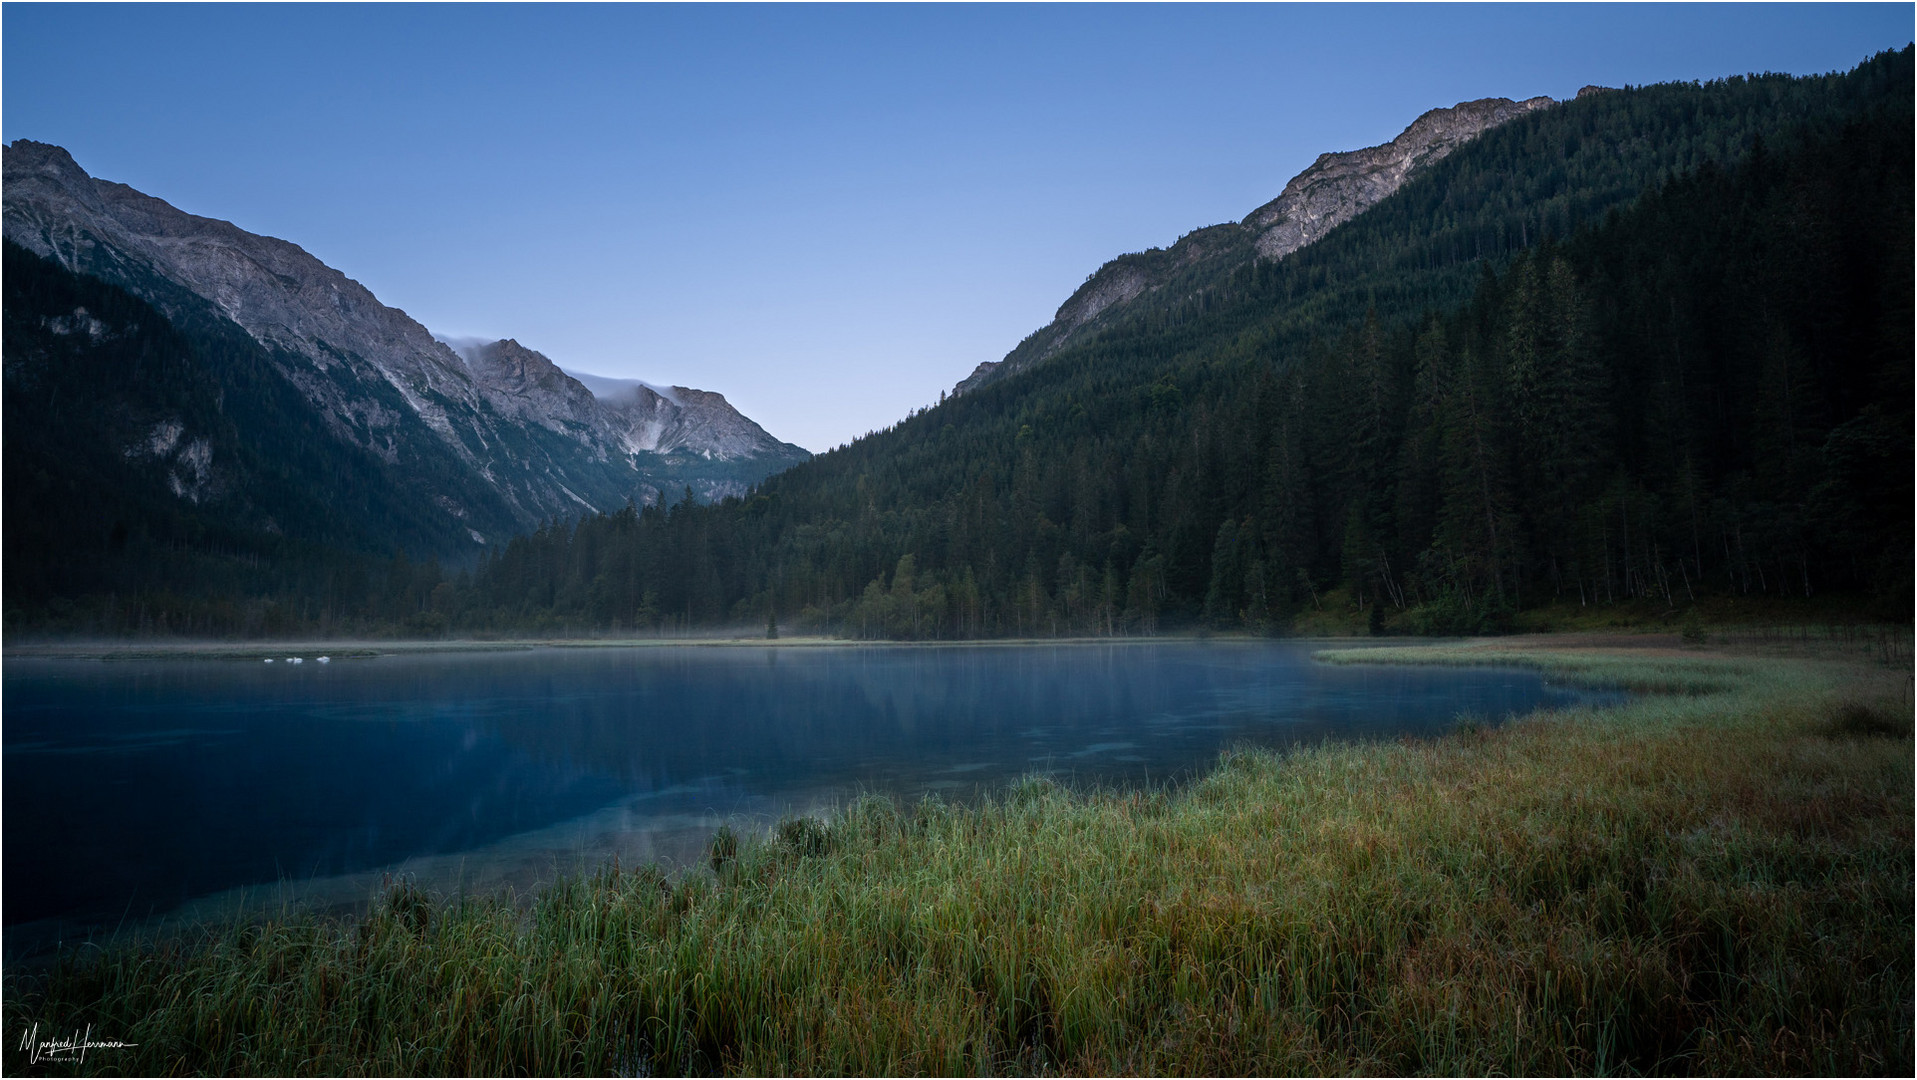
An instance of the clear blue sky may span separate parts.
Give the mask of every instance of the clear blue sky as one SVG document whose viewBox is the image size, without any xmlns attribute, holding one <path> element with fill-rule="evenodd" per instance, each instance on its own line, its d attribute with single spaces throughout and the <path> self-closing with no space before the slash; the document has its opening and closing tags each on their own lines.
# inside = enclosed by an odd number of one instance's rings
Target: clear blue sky
<svg viewBox="0 0 1917 1080">
<path fill-rule="evenodd" d="M 87 170 L 200 213 L 296 242 L 441 334 L 514 337 L 570 368 L 718 390 L 776 435 L 819 451 L 899 419 L 1042 325 L 1085 276 L 1114 254 L 1167 244 L 1194 227 L 1243 217 L 1321 152 L 1385 142 L 1423 110 L 1483 96 L 1569 96 L 1584 84 L 1621 85 L 1767 71 L 1839 70 L 1912 39 L 1912 5 L 1253 6 L 80 6 L 5 4 L 2 136 L 63 144 Z"/>
</svg>

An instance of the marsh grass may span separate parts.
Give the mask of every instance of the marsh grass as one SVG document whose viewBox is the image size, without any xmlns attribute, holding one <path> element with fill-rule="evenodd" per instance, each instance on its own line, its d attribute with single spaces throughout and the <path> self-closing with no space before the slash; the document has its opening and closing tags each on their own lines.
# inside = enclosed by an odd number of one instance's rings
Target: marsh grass
<svg viewBox="0 0 1917 1080">
<path fill-rule="evenodd" d="M 1029 778 L 974 806 L 861 799 L 827 819 L 792 819 L 765 835 L 725 832 L 706 870 L 671 878 L 652 867 L 565 881 L 523 904 L 509 896 L 446 901 L 399 883 L 361 920 L 282 918 L 179 941 L 72 954 L 44 977 L 8 977 L 6 1065 L 25 1068 L 11 1041 L 24 1026 L 81 1027 L 140 1046 L 88 1058 L 87 1071 L 142 1073 L 1104 1073 L 1910 1073 L 1912 1062 L 1912 750 L 1903 675 L 1834 663 L 1530 653 L 1518 661 L 1582 682 L 1665 691 L 1616 709 L 1550 712 L 1435 739 L 1226 754 L 1207 777 L 1178 790 L 1079 792 Z M 1456 655 L 1393 653 L 1390 659 L 1465 662 Z"/>
</svg>

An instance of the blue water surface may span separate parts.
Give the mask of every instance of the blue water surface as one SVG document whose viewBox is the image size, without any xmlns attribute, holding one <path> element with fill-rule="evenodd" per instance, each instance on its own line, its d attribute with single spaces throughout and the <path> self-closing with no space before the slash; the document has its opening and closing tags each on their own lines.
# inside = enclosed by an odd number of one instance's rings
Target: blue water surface
<svg viewBox="0 0 1917 1080">
<path fill-rule="evenodd" d="M 1102 786 L 1171 783 L 1208 768 L 1224 748 L 1441 733 L 1464 711 L 1494 719 L 1588 697 L 1522 670 L 1318 665 L 1303 642 L 1182 642 L 1107 645 L 553 648 L 308 662 L 7 660 L 4 670 L 4 923 L 92 927 L 148 917 L 235 887 L 323 879 L 403 867 L 483 879 L 489 864 L 554 862 L 691 857 L 718 822 L 816 810 L 864 792 L 961 800 L 1032 772 Z"/>
</svg>

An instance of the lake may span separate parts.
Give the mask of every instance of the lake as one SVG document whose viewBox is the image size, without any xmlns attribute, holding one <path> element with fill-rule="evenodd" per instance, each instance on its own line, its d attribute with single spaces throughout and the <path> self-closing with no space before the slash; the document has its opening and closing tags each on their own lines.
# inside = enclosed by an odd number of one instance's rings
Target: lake
<svg viewBox="0 0 1917 1080">
<path fill-rule="evenodd" d="M 9 659 L 4 666 L 4 902 L 10 954 L 22 940 L 176 915 L 217 913 L 244 896 L 256 904 L 289 897 L 321 906 L 362 902 L 385 872 L 404 873 L 441 892 L 527 886 L 606 861 L 695 860 L 720 822 L 755 825 L 840 804 L 862 792 L 964 800 L 1030 772 L 1088 785 L 1163 785 L 1208 769 L 1223 748 L 1443 733 L 1463 711 L 1495 718 L 1592 697 L 1521 670 L 1318 665 L 1307 642 L 1173 642 L 1056 645 L 556 648 L 404 655 L 304 663 L 215 660 L 104 661 Z"/>
</svg>

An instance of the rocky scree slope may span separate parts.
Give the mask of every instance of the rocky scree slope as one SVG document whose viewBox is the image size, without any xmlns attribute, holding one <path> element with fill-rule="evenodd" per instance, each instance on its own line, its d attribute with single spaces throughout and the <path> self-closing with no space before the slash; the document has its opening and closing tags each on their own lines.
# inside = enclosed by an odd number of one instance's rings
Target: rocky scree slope
<svg viewBox="0 0 1917 1080">
<path fill-rule="evenodd" d="M 602 408 L 585 388 L 546 361 L 525 369 L 536 377 L 516 377 L 503 367 L 478 372 L 419 323 L 294 244 L 187 213 L 125 185 L 93 179 L 60 147 L 20 139 L 4 149 L 4 236 L 72 271 L 103 279 L 146 300 L 176 323 L 223 317 L 257 342 L 341 442 L 379 459 L 395 484 L 420 488 L 418 494 L 453 518 L 484 525 L 467 531 L 478 544 L 551 517 L 605 509 L 690 486 L 708 498 L 736 492 L 808 455 L 770 438 L 700 443 L 699 435 L 724 424 L 685 424 L 687 436 L 675 445 L 645 449 L 619 411 Z"/>
<path fill-rule="evenodd" d="M 1410 176 L 1438 162 L 1483 132 L 1519 116 L 1557 104 L 1552 98 L 1540 96 L 1521 101 L 1493 97 L 1426 111 L 1389 143 L 1358 150 L 1326 153 L 1288 182 L 1278 197 L 1249 213 L 1243 221 L 1202 228 L 1182 237 L 1169 249 L 1122 255 L 1101 267 L 1058 309 L 1052 322 L 1026 339 L 1003 360 L 983 362 L 954 389 L 961 394 L 1037 362 L 1086 337 L 1105 315 L 1163 284 L 1180 271 L 1210 259 L 1245 262 L 1255 258 L 1278 260 L 1304 247 L 1396 192 Z"/>
<path fill-rule="evenodd" d="M 466 363 L 481 393 L 500 413 L 591 438 L 596 445 L 616 445 L 630 455 L 677 454 L 721 462 L 758 459 L 796 463 L 810 456 L 804 449 L 777 440 L 730 405 L 722 394 L 677 385 L 663 391 L 639 380 L 616 379 L 566 371 L 542 354 L 511 339 L 489 342 L 442 338 Z"/>
</svg>

